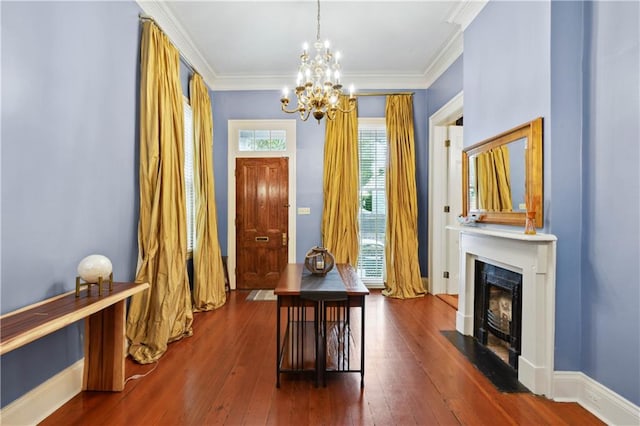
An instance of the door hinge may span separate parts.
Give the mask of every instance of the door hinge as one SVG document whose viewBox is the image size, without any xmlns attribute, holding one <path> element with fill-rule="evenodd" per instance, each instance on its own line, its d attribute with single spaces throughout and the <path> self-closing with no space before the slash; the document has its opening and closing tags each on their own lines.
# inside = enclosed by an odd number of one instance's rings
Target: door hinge
<svg viewBox="0 0 640 426">
<path fill-rule="evenodd" d="M 449 277 L 449 273 L 448 271 L 444 271 L 443 274 L 443 278 L 448 279 Z"/>
<path fill-rule="evenodd" d="M 443 207 L 445 208 L 443 209 L 444 213 L 449 213 L 450 211 L 450 206 L 447 205 Z"/>
<path fill-rule="evenodd" d="M 450 147 L 451 142 L 450 139 L 446 139 L 444 142 L 444 144 L 446 148 Z"/>
</svg>

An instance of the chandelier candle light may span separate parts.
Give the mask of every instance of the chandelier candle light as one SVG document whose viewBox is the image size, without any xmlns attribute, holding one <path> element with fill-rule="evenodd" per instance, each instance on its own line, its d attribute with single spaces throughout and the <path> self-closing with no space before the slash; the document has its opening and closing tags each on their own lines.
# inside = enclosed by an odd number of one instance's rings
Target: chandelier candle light
<svg viewBox="0 0 640 426">
<path fill-rule="evenodd" d="M 356 104 L 352 86 L 350 86 L 350 94 L 347 109 L 342 109 L 339 102 L 343 87 L 340 81 L 340 52 L 332 53 L 329 41 L 320 42 L 320 1 L 317 0 L 317 31 L 316 40 L 313 46 L 315 50 L 315 57 L 311 58 L 309 54 L 309 47 L 306 42 L 303 46 L 303 52 L 300 56 L 301 62 L 298 73 L 295 91 L 297 99 L 297 105 L 295 109 L 287 109 L 289 102 L 289 90 L 285 87 L 281 98 L 282 110 L 287 113 L 294 113 L 299 112 L 301 119 L 305 122 L 312 113 L 319 124 L 321 119 L 326 116 L 328 120 L 333 120 L 337 112 L 348 113 L 354 110 Z"/>
</svg>

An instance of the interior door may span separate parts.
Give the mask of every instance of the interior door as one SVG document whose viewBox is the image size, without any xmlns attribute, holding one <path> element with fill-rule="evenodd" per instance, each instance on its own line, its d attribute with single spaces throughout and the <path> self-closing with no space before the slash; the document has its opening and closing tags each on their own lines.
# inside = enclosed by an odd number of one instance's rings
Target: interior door
<svg viewBox="0 0 640 426">
<path fill-rule="evenodd" d="M 236 277 L 237 289 L 259 289 L 275 288 L 288 259 L 288 158 L 236 158 Z"/>
<path fill-rule="evenodd" d="M 448 138 L 449 142 L 448 151 L 447 194 L 449 209 L 450 213 L 447 216 L 447 226 L 460 226 L 457 222 L 457 217 L 462 211 L 462 163 L 463 133 L 462 126 L 448 126 Z M 459 266 L 459 232 L 452 229 L 445 229 L 446 247 L 446 264 L 445 271 L 448 271 L 447 290 L 447 294 L 458 294 Z"/>
</svg>

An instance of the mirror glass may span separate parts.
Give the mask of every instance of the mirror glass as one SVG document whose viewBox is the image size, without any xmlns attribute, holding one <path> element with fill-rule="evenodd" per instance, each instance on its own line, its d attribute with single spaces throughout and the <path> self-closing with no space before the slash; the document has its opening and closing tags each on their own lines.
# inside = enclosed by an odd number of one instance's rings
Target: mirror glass
<svg viewBox="0 0 640 426">
<path fill-rule="evenodd" d="M 475 211 L 526 212 L 525 193 L 525 171 L 526 165 L 525 158 L 526 138 L 521 138 L 507 144 L 493 148 L 485 152 L 469 156 L 469 183 L 468 196 L 469 210 Z"/>
<path fill-rule="evenodd" d="M 463 216 L 474 215 L 478 217 L 478 222 L 524 225 L 526 211 L 535 212 L 536 226 L 541 228 L 543 222 L 542 201 L 542 118 L 539 118 L 464 149 L 463 154 Z"/>
</svg>

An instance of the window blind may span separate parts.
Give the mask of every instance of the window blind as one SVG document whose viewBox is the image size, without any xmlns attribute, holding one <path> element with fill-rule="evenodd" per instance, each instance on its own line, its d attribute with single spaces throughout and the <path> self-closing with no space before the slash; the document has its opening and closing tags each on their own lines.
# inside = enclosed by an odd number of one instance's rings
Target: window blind
<svg viewBox="0 0 640 426">
<path fill-rule="evenodd" d="M 192 109 L 185 98 L 184 103 L 184 148 L 185 156 L 184 165 L 185 187 L 186 216 L 187 226 L 187 251 L 188 255 L 192 255 L 195 244 L 195 202 L 194 179 L 194 169 L 193 165 L 194 159 L 194 146 L 193 123 L 193 118 Z"/>
<path fill-rule="evenodd" d="M 359 214 L 360 230 L 360 249 L 358 261 L 358 273 L 365 282 L 382 282 L 384 273 L 384 253 L 387 199 L 385 185 L 386 177 L 387 149 L 386 130 L 384 126 L 373 126 L 359 125 L 359 146 L 360 178 L 360 210 Z"/>
</svg>

